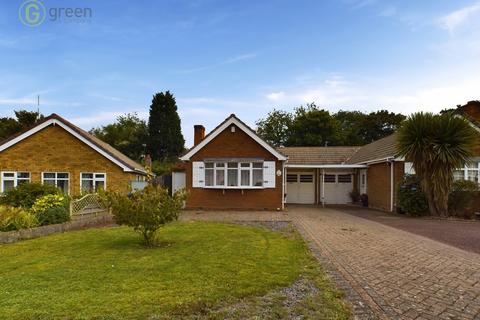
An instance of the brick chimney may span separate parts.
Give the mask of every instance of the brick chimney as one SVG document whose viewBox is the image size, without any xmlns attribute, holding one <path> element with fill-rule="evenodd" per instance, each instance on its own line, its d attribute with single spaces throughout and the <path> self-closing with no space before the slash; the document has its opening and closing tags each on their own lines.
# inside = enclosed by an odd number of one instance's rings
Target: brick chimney
<svg viewBox="0 0 480 320">
<path fill-rule="evenodd" d="M 480 101 L 469 101 L 466 105 L 459 107 L 460 110 L 472 118 L 477 121 L 480 121 Z"/>
<path fill-rule="evenodd" d="M 194 145 L 196 145 L 202 141 L 204 139 L 205 135 L 205 127 L 202 125 L 194 125 Z"/>
</svg>

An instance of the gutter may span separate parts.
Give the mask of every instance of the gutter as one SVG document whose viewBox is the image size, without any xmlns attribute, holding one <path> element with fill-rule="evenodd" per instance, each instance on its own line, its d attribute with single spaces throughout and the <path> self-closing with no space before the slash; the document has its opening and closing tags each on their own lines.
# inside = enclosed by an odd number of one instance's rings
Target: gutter
<svg viewBox="0 0 480 320">
<path fill-rule="evenodd" d="M 328 165 L 319 165 L 299 164 L 287 164 L 286 167 L 289 168 L 321 168 L 325 169 L 332 168 L 342 169 L 342 168 L 346 169 L 361 168 L 368 168 L 368 166 L 367 165 L 359 164 L 348 164 Z"/>
</svg>

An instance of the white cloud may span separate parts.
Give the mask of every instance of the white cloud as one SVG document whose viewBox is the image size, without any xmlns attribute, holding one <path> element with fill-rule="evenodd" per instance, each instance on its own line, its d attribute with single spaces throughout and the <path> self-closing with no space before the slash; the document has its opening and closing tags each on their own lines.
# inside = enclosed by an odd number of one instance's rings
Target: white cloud
<svg viewBox="0 0 480 320">
<path fill-rule="evenodd" d="M 406 81 L 395 77 L 387 78 L 370 79 L 355 78 L 349 79 L 344 76 L 331 76 L 319 81 L 316 85 L 302 86 L 282 90 L 281 107 L 287 109 L 313 102 L 318 106 L 334 112 L 340 109 L 367 111 L 371 111 L 385 108 L 394 112 L 408 114 L 421 110 L 437 112 L 445 108 L 449 108 L 465 103 L 470 100 L 476 100 L 480 98 L 478 91 L 478 83 L 480 83 L 480 75 L 473 73 L 469 75 L 461 71 L 455 74 L 451 73 L 448 79 L 439 77 L 433 74 L 428 77 L 417 81 Z"/>
<path fill-rule="evenodd" d="M 222 64 L 229 64 L 245 60 L 247 60 L 255 58 L 258 55 L 255 53 L 245 53 L 247 54 L 242 54 L 225 60 Z"/>
<path fill-rule="evenodd" d="M 283 101 L 285 98 L 285 92 L 281 91 L 277 92 L 273 92 L 266 95 L 267 99 L 276 102 Z"/>
<path fill-rule="evenodd" d="M 452 12 L 440 18 L 438 21 L 441 27 L 447 30 L 452 33 L 460 26 L 465 24 L 470 19 L 480 12 L 480 1 L 474 4 L 460 9 Z"/>
</svg>

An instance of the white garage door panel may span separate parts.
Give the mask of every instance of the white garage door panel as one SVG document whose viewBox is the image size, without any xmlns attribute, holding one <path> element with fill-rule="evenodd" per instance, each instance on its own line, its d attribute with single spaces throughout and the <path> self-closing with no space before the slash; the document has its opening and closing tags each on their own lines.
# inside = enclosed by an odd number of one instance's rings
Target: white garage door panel
<svg viewBox="0 0 480 320">
<path fill-rule="evenodd" d="M 330 177 L 334 175 L 335 177 L 335 182 L 325 182 L 324 187 L 325 185 L 325 193 L 324 191 L 325 199 L 325 204 L 346 204 L 352 201 L 349 194 L 353 189 L 353 177 L 349 174 L 331 174 Z M 344 182 L 348 180 L 347 176 L 350 176 L 350 182 Z"/>
<path fill-rule="evenodd" d="M 314 173 L 287 173 L 287 196 L 286 201 L 287 203 L 308 204 L 313 204 L 315 201 L 315 194 Z"/>
</svg>

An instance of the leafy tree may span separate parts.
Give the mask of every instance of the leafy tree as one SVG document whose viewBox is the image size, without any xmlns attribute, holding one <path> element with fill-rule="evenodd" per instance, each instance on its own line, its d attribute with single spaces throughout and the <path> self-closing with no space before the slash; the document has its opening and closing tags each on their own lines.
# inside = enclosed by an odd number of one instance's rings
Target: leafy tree
<svg viewBox="0 0 480 320">
<path fill-rule="evenodd" d="M 285 145 L 290 135 L 290 131 L 292 124 L 293 120 L 293 116 L 289 112 L 274 109 L 273 111 L 269 112 L 265 119 L 260 119 L 256 122 L 257 128 L 257 133 L 267 142 L 273 146 L 278 147 Z"/>
<path fill-rule="evenodd" d="M 168 190 L 160 187 L 149 185 L 144 189 L 136 192 L 129 196 L 118 193 L 107 193 L 106 196 L 109 207 L 111 207 L 116 223 L 120 225 L 126 225 L 131 227 L 142 235 L 146 246 L 152 246 L 156 244 L 157 240 L 157 232 L 161 227 L 170 222 L 177 220 L 184 203 L 186 196 L 183 191 L 177 192 L 172 196 L 168 195 Z"/>
<path fill-rule="evenodd" d="M 345 111 L 341 110 L 336 113 L 332 115 L 340 124 L 340 128 L 344 135 L 343 145 L 356 146 L 363 145 L 370 142 L 366 142 L 364 138 L 361 134 L 362 126 L 366 121 L 368 115 L 359 111 Z"/>
<path fill-rule="evenodd" d="M 287 146 L 309 146 L 342 145 L 343 139 L 340 122 L 332 117 L 328 111 L 324 110 L 318 109 L 316 105 L 312 103 L 307 105 L 307 107 L 302 106 L 296 109 L 294 119 L 291 128 L 290 135 L 287 141 Z"/>
<path fill-rule="evenodd" d="M 154 95 L 152 101 L 150 108 L 150 113 L 148 125 L 149 138 L 148 145 L 148 149 L 154 160 L 164 160 L 177 157 L 183 152 L 185 141 L 181 132 L 181 122 L 177 110 L 176 102 L 174 97 L 168 90 L 165 93 L 161 92 Z"/>
<path fill-rule="evenodd" d="M 38 122 L 44 119 L 43 115 L 37 112 L 23 110 L 14 111 L 15 115 L 15 118 L 7 117 L 0 118 L 0 140 L 2 140 L 31 127 L 32 127 Z"/>
<path fill-rule="evenodd" d="M 476 133 L 466 120 L 456 117 L 450 113 L 438 115 L 420 112 L 412 115 L 404 121 L 398 132 L 398 141 L 399 153 L 407 159 L 412 162 L 416 173 L 419 177 L 422 189 L 426 196 L 430 213 L 430 215 L 448 216 L 448 200 L 453 181 L 453 171 L 458 168 L 463 167 L 471 153 L 476 137 Z"/>
<path fill-rule="evenodd" d="M 363 120 L 359 125 L 359 133 L 363 140 L 365 145 L 392 134 L 398 129 L 401 123 L 406 118 L 403 114 L 398 114 L 384 110 L 379 110 L 381 111 L 372 112 L 366 116 Z"/>
<path fill-rule="evenodd" d="M 102 140 L 108 143 L 126 155 L 133 159 L 139 160 L 145 151 L 145 147 L 148 137 L 148 128 L 146 122 L 140 119 L 137 114 L 126 114 L 118 117 L 115 123 L 92 129 L 90 133 Z"/>
</svg>

